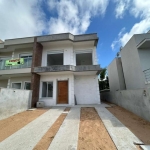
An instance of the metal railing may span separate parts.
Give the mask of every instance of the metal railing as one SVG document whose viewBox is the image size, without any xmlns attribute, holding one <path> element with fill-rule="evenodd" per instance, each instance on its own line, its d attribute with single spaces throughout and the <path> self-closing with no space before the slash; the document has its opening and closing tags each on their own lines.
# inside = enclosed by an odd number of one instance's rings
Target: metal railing
<svg viewBox="0 0 150 150">
<path fill-rule="evenodd" d="M 150 68 L 143 71 L 143 72 L 145 76 L 146 82 L 149 83 L 150 81 Z"/>
<path fill-rule="evenodd" d="M 26 68 L 30 68 L 32 63 L 32 58 L 24 58 L 24 64 L 17 65 L 13 66 L 5 66 L 5 64 L 6 60 L 0 60 L 0 70 L 4 70 L 17 69 Z"/>
</svg>

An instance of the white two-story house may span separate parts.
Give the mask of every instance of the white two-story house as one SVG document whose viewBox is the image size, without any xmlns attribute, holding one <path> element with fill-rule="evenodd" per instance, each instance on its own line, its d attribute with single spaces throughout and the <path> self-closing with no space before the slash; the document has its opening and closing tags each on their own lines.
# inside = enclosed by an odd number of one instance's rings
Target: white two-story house
<svg viewBox="0 0 150 150">
<path fill-rule="evenodd" d="M 73 35 L 69 33 L 62 34 L 58 34 L 43 36 L 26 38 L 18 39 L 7 40 L 0 44 L 0 82 L 0 86 L 4 86 L 8 88 L 28 89 L 32 89 L 32 106 L 35 106 L 38 101 L 41 101 L 45 103 L 45 106 L 64 105 L 87 104 L 100 104 L 100 98 L 98 82 L 98 75 L 100 70 L 100 66 L 98 65 L 96 53 L 96 48 L 98 40 L 97 34 Z M 21 63 L 19 64 L 10 66 L 5 62 L 18 60 L 18 57 Z"/>
</svg>

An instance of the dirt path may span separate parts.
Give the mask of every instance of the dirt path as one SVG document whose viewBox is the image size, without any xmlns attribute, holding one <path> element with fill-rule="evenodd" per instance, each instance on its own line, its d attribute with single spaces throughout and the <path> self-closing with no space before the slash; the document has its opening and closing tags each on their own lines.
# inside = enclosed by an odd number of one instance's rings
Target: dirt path
<svg viewBox="0 0 150 150">
<path fill-rule="evenodd" d="M 54 138 L 59 129 L 67 115 L 67 113 L 62 113 L 51 127 L 42 138 L 37 144 L 34 148 L 33 150 L 47 150 L 49 146 Z M 69 108 L 67 108 L 63 111 L 67 112 L 71 109 Z"/>
<path fill-rule="evenodd" d="M 20 129 L 38 117 L 47 111 L 49 109 L 38 109 L 31 111 L 27 111 L 20 113 L 17 114 L 10 117 L 6 119 L 1 120 L 0 123 L 0 142 L 2 141 Z"/>
<path fill-rule="evenodd" d="M 116 148 L 107 131 L 100 118 L 95 109 L 96 108 L 82 108 L 81 111 L 80 127 L 79 130 L 78 148 L 78 150 L 116 150 Z"/>
<path fill-rule="evenodd" d="M 150 122 L 147 121 L 139 117 L 131 112 L 130 112 L 123 108 L 118 106 L 112 106 L 114 107 L 107 108 L 112 114 L 122 122 L 125 126 L 129 128 L 132 133 L 134 133 L 140 140 L 144 142 L 144 144 L 150 144 Z"/>
</svg>

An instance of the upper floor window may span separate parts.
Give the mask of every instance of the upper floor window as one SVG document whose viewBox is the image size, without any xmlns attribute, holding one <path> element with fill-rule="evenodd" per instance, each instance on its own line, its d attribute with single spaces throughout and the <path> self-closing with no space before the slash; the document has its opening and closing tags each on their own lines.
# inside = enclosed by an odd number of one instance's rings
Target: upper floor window
<svg viewBox="0 0 150 150">
<path fill-rule="evenodd" d="M 92 60 L 92 53 L 88 52 L 86 53 L 76 53 L 76 65 L 93 65 Z"/>
<path fill-rule="evenodd" d="M 53 53 L 48 53 L 47 56 L 47 66 L 56 65 L 63 65 L 63 52 L 55 52 Z"/>
</svg>

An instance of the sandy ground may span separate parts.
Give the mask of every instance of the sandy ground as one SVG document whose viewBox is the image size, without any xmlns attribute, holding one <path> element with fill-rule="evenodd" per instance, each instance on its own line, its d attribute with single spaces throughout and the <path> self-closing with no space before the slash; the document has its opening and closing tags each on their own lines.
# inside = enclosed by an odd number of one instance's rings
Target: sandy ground
<svg viewBox="0 0 150 150">
<path fill-rule="evenodd" d="M 116 150 L 116 148 L 107 131 L 105 127 L 97 113 L 95 109 L 96 108 L 82 108 L 81 111 L 80 127 L 79 130 L 78 149 L 79 150 Z"/>
<path fill-rule="evenodd" d="M 67 115 L 67 113 L 62 113 L 51 127 L 42 138 L 37 144 L 34 148 L 33 150 L 47 150 L 55 136 L 63 122 Z M 67 112 L 71 109 L 69 108 L 67 108 L 63 111 Z"/>
<path fill-rule="evenodd" d="M 25 111 L 12 116 L 6 119 L 0 120 L 0 142 L 2 141 L 20 129 L 38 117 L 47 111 L 49 109 L 35 109 L 37 110 L 29 111 Z"/>
<path fill-rule="evenodd" d="M 113 115 L 121 121 L 124 125 L 130 129 L 130 131 L 136 135 L 140 140 L 144 142 L 144 144 L 148 144 L 149 146 L 150 142 L 150 122 L 147 121 L 139 117 L 131 112 L 130 112 L 123 108 L 119 106 L 112 106 L 114 107 L 107 108 Z"/>
</svg>

